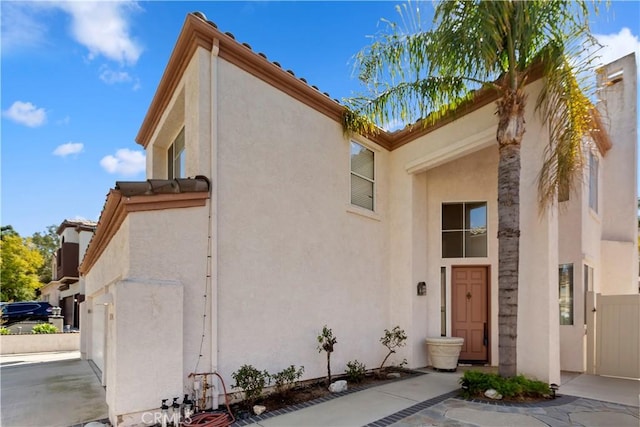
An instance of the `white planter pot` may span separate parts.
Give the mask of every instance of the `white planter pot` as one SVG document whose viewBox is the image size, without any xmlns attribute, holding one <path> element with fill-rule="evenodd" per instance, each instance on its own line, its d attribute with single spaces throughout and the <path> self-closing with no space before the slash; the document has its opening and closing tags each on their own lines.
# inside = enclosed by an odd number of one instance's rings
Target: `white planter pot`
<svg viewBox="0 0 640 427">
<path fill-rule="evenodd" d="M 457 368 L 459 355 L 464 342 L 464 338 L 454 337 L 430 337 L 426 339 L 428 354 L 430 358 L 433 368 L 441 370 L 451 370 L 455 371 Z"/>
</svg>

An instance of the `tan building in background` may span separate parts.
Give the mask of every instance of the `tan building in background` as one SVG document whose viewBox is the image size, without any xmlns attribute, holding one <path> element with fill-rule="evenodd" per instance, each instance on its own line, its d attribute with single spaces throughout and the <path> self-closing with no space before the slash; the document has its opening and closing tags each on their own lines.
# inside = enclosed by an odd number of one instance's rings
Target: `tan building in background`
<svg viewBox="0 0 640 427">
<path fill-rule="evenodd" d="M 97 225 L 96 222 L 85 220 L 64 220 L 57 230 L 60 241 L 60 246 L 57 250 L 52 260 L 52 281 L 40 288 L 40 300 L 49 302 L 53 306 L 61 307 L 64 319 L 63 323 L 65 330 L 76 330 L 80 328 L 80 315 L 79 304 L 84 301 L 85 296 L 84 283 L 84 278 L 80 276 L 78 270 Z"/>
</svg>

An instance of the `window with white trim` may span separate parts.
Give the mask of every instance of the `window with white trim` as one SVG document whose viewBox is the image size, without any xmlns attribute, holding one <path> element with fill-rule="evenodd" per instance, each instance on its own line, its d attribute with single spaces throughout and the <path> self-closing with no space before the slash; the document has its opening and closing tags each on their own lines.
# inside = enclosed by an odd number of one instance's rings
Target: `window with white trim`
<svg viewBox="0 0 640 427">
<path fill-rule="evenodd" d="M 590 153 L 589 156 L 589 206 L 594 212 L 598 213 L 598 172 L 599 164 L 598 157 L 594 153 Z"/>
<path fill-rule="evenodd" d="M 374 164 L 375 156 L 373 151 L 351 140 L 350 155 L 351 187 L 351 204 L 373 211 L 375 206 L 374 202 L 375 186 L 375 169 Z"/>
<path fill-rule="evenodd" d="M 486 202 L 468 202 L 466 203 L 442 203 L 442 258 L 487 257 L 487 206 Z"/>
<path fill-rule="evenodd" d="M 183 127 L 174 141 L 169 147 L 167 153 L 168 179 L 184 178 L 185 170 L 185 148 L 184 127 Z"/>
</svg>

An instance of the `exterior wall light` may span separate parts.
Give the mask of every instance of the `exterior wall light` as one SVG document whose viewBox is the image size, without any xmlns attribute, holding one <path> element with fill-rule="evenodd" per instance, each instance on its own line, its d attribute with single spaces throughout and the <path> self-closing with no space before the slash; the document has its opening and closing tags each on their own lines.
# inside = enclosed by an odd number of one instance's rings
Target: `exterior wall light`
<svg viewBox="0 0 640 427">
<path fill-rule="evenodd" d="M 417 285 L 417 294 L 418 296 L 422 296 L 426 295 L 426 283 L 424 282 L 419 282 Z"/>
<path fill-rule="evenodd" d="M 550 387 L 552 394 L 552 399 L 555 399 L 556 397 L 556 393 L 559 388 L 559 386 L 557 384 L 553 383 L 548 387 Z"/>
</svg>

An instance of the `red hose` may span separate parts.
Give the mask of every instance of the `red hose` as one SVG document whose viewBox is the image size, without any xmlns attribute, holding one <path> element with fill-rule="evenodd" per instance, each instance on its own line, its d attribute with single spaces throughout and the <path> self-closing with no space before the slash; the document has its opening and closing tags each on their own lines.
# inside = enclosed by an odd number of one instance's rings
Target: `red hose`
<svg viewBox="0 0 640 427">
<path fill-rule="evenodd" d="M 204 412 L 191 416 L 191 422 L 182 424 L 185 426 L 219 427 L 227 427 L 234 423 L 235 419 L 232 413 L 230 406 L 225 384 L 223 379 L 216 371 L 210 374 L 212 374 L 217 376 L 220 380 L 222 384 L 225 397 L 225 405 L 227 409 L 226 413 L 222 412 L 214 413 L 208 412 Z"/>
</svg>

